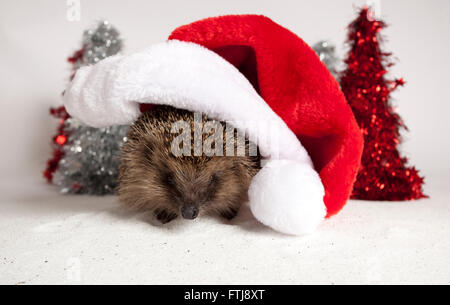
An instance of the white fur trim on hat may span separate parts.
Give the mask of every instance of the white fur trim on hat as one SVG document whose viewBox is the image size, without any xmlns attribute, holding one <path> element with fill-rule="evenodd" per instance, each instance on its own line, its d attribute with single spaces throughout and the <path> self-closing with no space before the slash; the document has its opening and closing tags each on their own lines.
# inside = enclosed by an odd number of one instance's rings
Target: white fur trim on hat
<svg viewBox="0 0 450 305">
<path fill-rule="evenodd" d="M 89 125 L 96 127 L 131 123 L 140 116 L 139 103 L 164 104 L 187 110 L 201 112 L 211 118 L 232 122 L 235 127 L 246 132 L 251 140 L 257 143 L 262 155 L 267 157 L 266 164 L 253 179 L 249 191 L 250 207 L 255 217 L 261 222 L 281 232 L 298 235 L 312 232 L 327 214 L 323 200 L 324 189 L 319 176 L 313 168 L 311 159 L 295 135 L 284 122 L 266 103 L 258 94 L 246 78 L 232 65 L 215 53 L 197 44 L 172 40 L 149 47 L 144 51 L 125 56 L 118 55 L 107 58 L 92 66 L 80 68 L 66 90 L 64 97 L 64 105 L 70 115 Z M 268 132 L 275 133 L 277 142 L 267 140 Z M 270 127 L 267 132 L 261 132 L 261 122 Z"/>
</svg>

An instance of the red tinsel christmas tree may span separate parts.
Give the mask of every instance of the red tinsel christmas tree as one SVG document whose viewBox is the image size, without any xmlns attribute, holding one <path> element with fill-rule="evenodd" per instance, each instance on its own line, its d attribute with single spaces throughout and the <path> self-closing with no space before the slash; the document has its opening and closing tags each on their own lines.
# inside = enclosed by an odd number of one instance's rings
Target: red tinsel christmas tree
<svg viewBox="0 0 450 305">
<path fill-rule="evenodd" d="M 340 80 L 341 87 L 351 107 L 358 122 L 365 141 L 362 163 L 353 190 L 352 198 L 368 200 L 411 200 L 425 197 L 422 190 L 423 179 L 415 168 L 406 166 L 407 158 L 400 156 L 397 146 L 400 141 L 399 128 L 406 128 L 398 114 L 394 110 L 390 102 L 390 94 L 399 86 L 405 85 L 403 79 L 390 80 L 386 76 L 386 67 L 391 67 L 392 63 L 389 59 L 390 53 L 385 53 L 380 50 L 379 44 L 381 37 L 378 32 L 386 26 L 384 22 L 374 19 L 372 13 L 367 7 L 360 10 L 358 17 L 349 26 L 348 41 L 350 50 L 346 60 L 347 68 L 342 72 Z"/>
</svg>

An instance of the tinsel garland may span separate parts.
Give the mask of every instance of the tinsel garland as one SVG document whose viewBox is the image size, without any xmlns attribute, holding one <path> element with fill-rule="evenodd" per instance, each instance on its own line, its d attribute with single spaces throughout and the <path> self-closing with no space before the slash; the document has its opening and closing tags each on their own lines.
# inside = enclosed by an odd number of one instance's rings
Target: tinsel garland
<svg viewBox="0 0 450 305">
<path fill-rule="evenodd" d="M 43 173 L 47 180 L 57 185 L 62 193 L 81 193 L 101 195 L 113 193 L 117 183 L 120 152 L 128 131 L 128 126 L 114 126 L 100 129 L 84 126 L 68 115 L 63 106 L 49 110 L 51 114 L 60 120 L 56 135 L 52 138 L 53 154 L 47 163 L 47 167 Z M 68 60 L 73 66 L 73 75 L 79 67 L 95 63 L 120 51 L 122 46 L 122 41 L 117 30 L 106 21 L 101 21 L 95 29 L 90 29 L 84 32 L 83 37 L 82 48 L 74 53 Z"/>
<path fill-rule="evenodd" d="M 64 155 L 62 147 L 67 141 L 67 135 L 64 130 L 64 125 L 66 120 L 70 117 L 63 106 L 56 108 L 50 108 L 50 114 L 55 117 L 59 119 L 59 123 L 56 135 L 52 139 L 52 146 L 53 150 L 52 157 L 47 161 L 47 165 L 45 171 L 44 169 L 43 175 L 47 180 L 48 182 L 52 182 L 54 174 L 58 167 L 59 162 Z"/>
<path fill-rule="evenodd" d="M 425 197 L 422 190 L 423 179 L 415 168 L 407 166 L 407 158 L 400 156 L 397 146 L 401 142 L 400 133 L 400 128 L 406 128 L 400 117 L 395 111 L 390 101 L 390 94 L 399 86 L 405 85 L 403 79 L 388 79 L 386 67 L 391 67 L 393 63 L 389 59 L 390 54 L 380 50 L 379 42 L 382 38 L 379 33 L 385 26 L 384 21 L 376 20 L 368 8 L 364 7 L 360 10 L 357 18 L 349 25 L 348 42 L 350 49 L 346 62 L 347 68 L 341 73 L 340 84 L 358 122 L 365 141 L 361 167 L 354 185 L 352 198 L 368 200 L 411 200 Z"/>
</svg>

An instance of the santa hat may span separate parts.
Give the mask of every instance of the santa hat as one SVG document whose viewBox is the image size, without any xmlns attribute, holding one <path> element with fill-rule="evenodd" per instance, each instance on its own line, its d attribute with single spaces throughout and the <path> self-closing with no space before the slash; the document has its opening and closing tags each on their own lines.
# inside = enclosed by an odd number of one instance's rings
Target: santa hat
<svg viewBox="0 0 450 305">
<path fill-rule="evenodd" d="M 253 179 L 249 189 L 249 202 L 252 213 L 261 222 L 281 232 L 292 234 L 303 234 L 312 232 L 323 219 L 339 211 L 348 199 L 359 166 L 363 142 L 358 126 L 338 84 L 310 47 L 294 34 L 265 17 L 252 15 L 240 15 L 205 19 L 176 29 L 171 35 L 169 41 L 152 46 L 145 50 L 131 55 L 119 55 L 108 58 L 92 66 L 80 68 L 65 92 L 64 101 L 67 111 L 74 117 L 89 125 L 96 127 L 132 123 L 140 114 L 140 104 L 164 104 L 188 110 L 201 112 L 212 118 L 232 122 L 237 129 L 244 130 L 250 138 L 256 141 L 261 152 L 267 159 L 263 167 Z M 277 137 L 277 144 L 267 140 L 267 133 L 275 133 Z M 256 122 L 266 122 L 265 134 Z"/>
</svg>

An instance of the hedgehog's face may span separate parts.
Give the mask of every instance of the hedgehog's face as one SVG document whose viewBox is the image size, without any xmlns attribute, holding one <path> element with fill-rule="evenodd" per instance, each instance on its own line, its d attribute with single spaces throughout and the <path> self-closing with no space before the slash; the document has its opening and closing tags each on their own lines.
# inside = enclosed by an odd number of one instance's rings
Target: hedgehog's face
<svg viewBox="0 0 450 305">
<path fill-rule="evenodd" d="M 234 157 L 175 157 L 167 156 L 162 159 L 154 155 L 157 160 L 155 164 L 156 175 L 162 192 L 166 194 L 166 205 L 171 207 L 172 210 L 186 219 L 193 219 L 202 214 L 219 214 L 227 218 L 232 218 L 237 212 L 241 204 L 247 200 L 247 192 L 251 177 L 246 175 L 240 165 L 238 160 Z"/>
<path fill-rule="evenodd" d="M 247 192 L 252 177 L 257 173 L 259 165 L 259 157 L 249 157 L 248 152 L 248 145 L 246 145 L 246 156 L 183 156 L 177 157 L 172 152 L 172 141 L 176 135 L 171 132 L 172 123 L 182 120 L 193 122 L 193 113 L 168 107 L 159 106 L 150 111 L 143 114 L 131 128 L 126 142 L 122 150 L 118 190 L 121 201 L 133 207 L 153 210 L 158 219 L 163 222 L 167 222 L 175 218 L 179 215 L 187 219 L 193 219 L 202 214 L 218 214 L 229 219 L 234 217 L 242 203 L 247 202 Z"/>
<path fill-rule="evenodd" d="M 203 214 L 218 215 L 230 219 L 234 217 L 242 204 L 248 200 L 247 192 L 252 176 L 256 173 L 254 157 L 228 157 L 224 156 L 210 157 L 175 157 L 166 146 L 153 145 L 142 140 L 135 144 L 131 138 L 125 145 L 122 156 L 121 171 L 119 183 L 119 194 L 122 201 L 130 205 L 153 210 L 158 219 L 164 223 L 169 221 L 180 215 L 186 219 L 193 219 Z"/>
<path fill-rule="evenodd" d="M 194 219 L 199 215 L 200 209 L 206 210 L 213 205 L 218 192 L 221 188 L 219 179 L 218 181 L 219 172 L 207 173 L 199 172 L 192 167 L 180 165 L 177 169 L 173 170 L 167 168 L 161 169 L 160 176 L 161 183 L 165 189 L 169 198 L 171 205 L 186 219 Z"/>
</svg>

